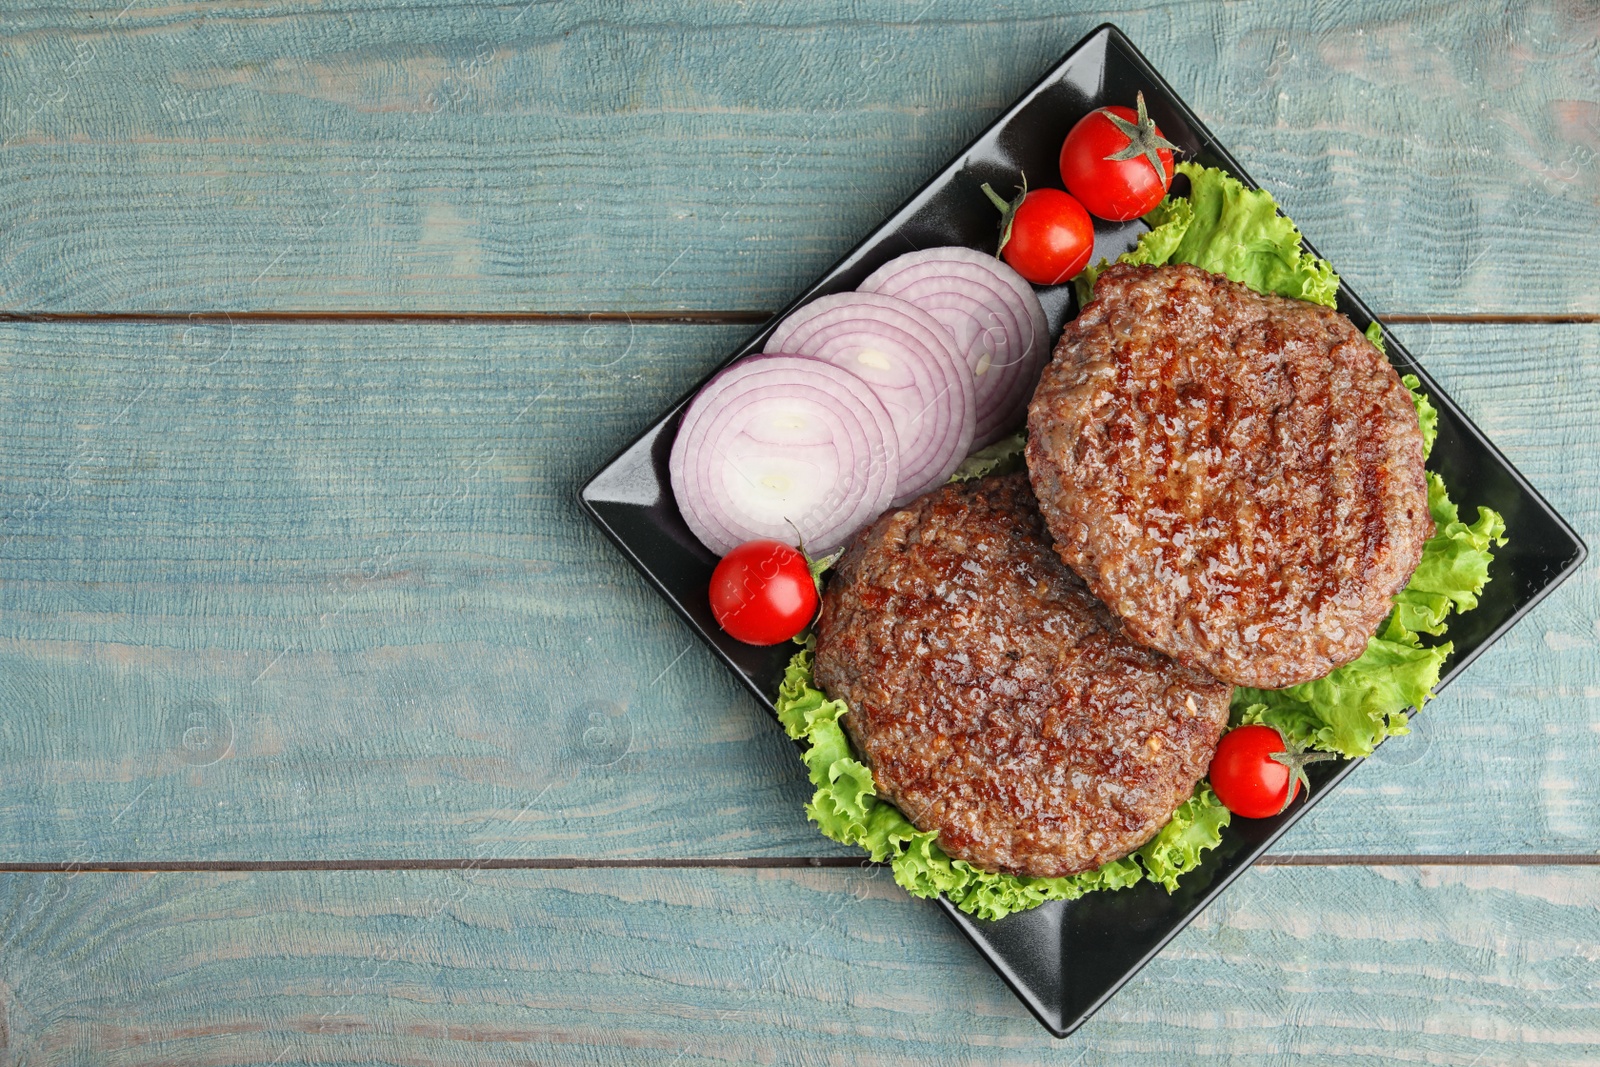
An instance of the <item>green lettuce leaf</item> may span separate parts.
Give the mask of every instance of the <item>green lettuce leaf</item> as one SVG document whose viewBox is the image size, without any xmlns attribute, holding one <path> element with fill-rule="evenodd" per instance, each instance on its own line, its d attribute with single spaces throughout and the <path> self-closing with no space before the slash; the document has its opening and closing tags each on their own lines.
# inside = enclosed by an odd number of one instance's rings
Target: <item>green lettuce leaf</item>
<svg viewBox="0 0 1600 1067">
<path fill-rule="evenodd" d="M 1194 220 L 1194 208 L 1192 202 L 1186 198 L 1167 197 L 1144 218 L 1151 230 L 1141 236 L 1138 247 L 1123 257 L 1122 261 L 1138 265 L 1161 265 L 1173 259 Z"/>
<path fill-rule="evenodd" d="M 1216 847 L 1221 841 L 1221 830 L 1230 822 L 1230 813 L 1219 801 L 1206 783 L 1202 782 L 1194 795 L 1176 810 L 1170 822 L 1159 831 L 1156 836 L 1136 853 L 1151 880 L 1162 884 L 1170 893 L 1176 889 L 1178 877 L 1198 866 L 1203 851 Z"/>
<path fill-rule="evenodd" d="M 1023 469 L 1026 432 L 1020 431 L 1001 439 L 969 455 L 951 475 L 949 482 L 961 482 L 975 480 L 991 475 L 1006 474 Z"/>
<path fill-rule="evenodd" d="M 1406 374 L 1401 379 L 1411 393 L 1412 400 L 1417 412 L 1423 440 L 1423 453 L 1425 458 L 1429 457 L 1438 432 L 1438 413 L 1425 393 L 1420 391 L 1421 381 L 1416 375 Z"/>
<path fill-rule="evenodd" d="M 1408 733 L 1406 709 L 1421 706 L 1431 696 L 1444 661 L 1452 649 L 1448 643 L 1432 648 L 1421 647 L 1415 634 L 1395 624 L 1393 617 L 1369 641 L 1363 656 L 1320 679 L 1281 690 L 1264 691 L 1242 687 L 1234 689 L 1233 706 L 1241 722 L 1266 722 L 1305 745 L 1352 757 L 1369 755 L 1384 737 Z"/>
<path fill-rule="evenodd" d="M 787 733 L 807 746 L 802 756 L 816 790 L 806 808 L 807 815 L 829 839 L 864 848 L 875 862 L 888 862 L 897 883 L 915 896 L 931 898 L 943 894 L 965 912 L 993 921 L 1051 900 L 1071 900 L 1093 890 L 1125 888 L 1147 876 L 1173 891 L 1179 876 L 1199 865 L 1204 851 L 1216 846 L 1230 815 L 1204 784 L 1174 814 L 1173 819 L 1133 856 L 1106 863 L 1095 870 L 1061 878 L 1033 878 L 983 871 L 948 856 L 939 846 L 936 833 L 917 830 L 895 806 L 878 797 L 869 769 L 855 755 L 839 720 L 849 710 L 843 701 L 829 699 L 813 684 L 814 640 L 809 638 L 788 664 L 776 703 L 779 718 Z"/>
<path fill-rule="evenodd" d="M 1193 218 L 1169 261 L 1187 263 L 1224 275 L 1259 292 L 1302 299 L 1330 307 L 1335 306 L 1339 281 L 1330 264 L 1303 249 L 1301 233 L 1290 219 L 1280 213 L 1273 197 L 1263 189 L 1250 190 L 1226 172 L 1187 161 L 1177 164 L 1177 170 L 1190 178 Z"/>
<path fill-rule="evenodd" d="M 1472 611 L 1489 579 L 1488 569 L 1493 557 L 1490 547 L 1505 544 L 1503 517 L 1489 509 L 1480 507 L 1476 521 L 1470 525 L 1462 522 L 1440 476 L 1428 472 L 1429 509 L 1436 527 L 1435 535 L 1425 543 L 1421 561 L 1407 586 L 1395 599 L 1397 620 L 1407 629 L 1435 635 L 1443 633 L 1449 612 Z"/>
<path fill-rule="evenodd" d="M 1302 299 L 1330 307 L 1335 306 L 1339 280 L 1328 262 L 1304 250 L 1301 234 L 1292 221 L 1280 213 L 1270 192 L 1249 189 L 1226 172 L 1185 161 L 1176 167 L 1191 180 L 1189 197 L 1167 197 L 1143 220 L 1153 228 L 1140 236 L 1137 246 L 1117 261 L 1132 264 L 1188 263 L 1225 276 L 1260 292 Z M 1077 289 L 1081 307 L 1091 299 L 1094 281 L 1106 263 L 1085 270 Z"/>
</svg>

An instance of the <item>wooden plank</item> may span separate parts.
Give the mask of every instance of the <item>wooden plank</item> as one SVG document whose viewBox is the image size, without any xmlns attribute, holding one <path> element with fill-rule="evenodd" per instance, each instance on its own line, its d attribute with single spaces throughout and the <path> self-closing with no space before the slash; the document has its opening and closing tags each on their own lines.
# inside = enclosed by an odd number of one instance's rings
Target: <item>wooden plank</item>
<svg viewBox="0 0 1600 1067">
<path fill-rule="evenodd" d="M 575 486 L 733 345 L 741 330 L 616 327 L 543 329 L 410 327 L 6 327 L 0 330 L 0 374 L 8 459 L 4 473 L 6 581 L 0 589 L 2 855 L 56 859 L 399 856 L 762 854 L 813 849 L 814 833 L 797 813 L 806 792 L 793 748 L 576 510 Z"/>
<path fill-rule="evenodd" d="M 800 816 L 808 790 L 792 746 L 578 512 L 573 497 L 580 481 L 735 345 L 743 327 L 166 324 L 102 326 L 7 324 L 0 332 L 0 811 L 0 858 L 8 862 L 353 858 L 704 857 L 839 855 Z M 1292 850 L 1360 853 L 1597 852 L 1600 769 L 1591 738 L 1600 719 L 1594 620 L 1600 613 L 1593 569 L 1578 577 L 1430 709 L 1419 736 L 1400 743 L 1328 801 L 1287 844 Z M 1600 326 L 1449 328 L 1402 331 L 1512 456 L 1591 537 L 1600 524 L 1597 469 Z"/>
<path fill-rule="evenodd" d="M 852 1063 L 882 1065 L 1169 1063 L 1259 1065 L 1288 1062 L 1592 1065 L 1600 1055 L 1600 871 L 1570 869 L 1280 869 L 1252 871 L 1071 1039 L 1051 1040 L 933 907 L 906 897 L 882 872 L 620 871 L 218 875 L 0 876 L 0 1059 L 33 1067 L 61 1064 L 589 1064 Z"/>
<path fill-rule="evenodd" d="M 333 6 L 295 1 L 248 9 L 194 3 L 36 6 L 9 16 L 0 35 L 0 183 L 0 307 L 19 310 L 776 308 L 848 248 L 1089 29 L 1116 21 L 1379 310 L 1600 311 L 1600 279 L 1571 265 L 1574 236 L 1600 231 L 1600 116 L 1592 58 L 1593 17 L 1568 5 L 1445 5 L 1377 0 L 1326 7 L 1205 3 L 1062 5 L 1044 0 L 902 0 L 718 3 L 434 4 L 360 1 Z"/>
</svg>

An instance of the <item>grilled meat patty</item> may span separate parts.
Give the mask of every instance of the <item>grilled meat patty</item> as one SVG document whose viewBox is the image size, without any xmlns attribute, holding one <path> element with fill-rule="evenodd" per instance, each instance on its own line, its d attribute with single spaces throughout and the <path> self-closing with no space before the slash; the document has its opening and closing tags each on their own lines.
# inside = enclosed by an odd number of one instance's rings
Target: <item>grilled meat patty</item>
<svg viewBox="0 0 1600 1067">
<path fill-rule="evenodd" d="M 1276 689 L 1317 678 L 1360 655 L 1414 570 L 1431 529 L 1418 416 L 1393 367 L 1342 314 L 1306 302 L 1261 294 L 1192 266 L 1116 266 L 1098 277 L 1094 299 L 1064 331 L 1030 405 L 1027 465 L 1058 553 L 1118 617 L 1131 638 L 1232 684 Z"/>
<path fill-rule="evenodd" d="M 850 704 L 842 721 L 880 791 L 922 830 L 937 830 L 943 850 L 982 868 L 1036 876 L 1066 876 L 1126 855 L 1153 836 L 1204 775 L 1227 718 L 1230 687 L 1125 639 L 1116 621 L 1056 556 L 1024 473 L 939 488 L 887 514 L 854 537 L 827 588 L 816 631 L 815 679 L 830 696 Z"/>
</svg>

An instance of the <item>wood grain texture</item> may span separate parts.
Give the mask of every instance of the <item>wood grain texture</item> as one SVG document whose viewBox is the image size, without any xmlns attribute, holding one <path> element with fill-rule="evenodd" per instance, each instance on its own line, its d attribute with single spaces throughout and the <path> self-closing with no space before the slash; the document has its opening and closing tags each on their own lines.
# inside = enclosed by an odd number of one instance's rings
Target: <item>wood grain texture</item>
<svg viewBox="0 0 1600 1067">
<path fill-rule="evenodd" d="M 576 486 L 725 352 L 743 330 L 613 326 L 523 329 L 367 326 L 227 330 L 227 326 L 0 329 L 0 408 L 6 433 L 0 603 L 0 788 L 5 858 L 289 858 L 385 856 L 760 854 L 813 848 L 814 832 L 796 814 L 805 792 L 794 749 L 576 510 Z"/>
<path fill-rule="evenodd" d="M 0 1061 L 9 1065 L 346 1064 L 860 1064 L 881 1065 L 1182 1063 L 1251 1065 L 1432 1063 L 1496 1067 L 1594 1064 L 1600 1053 L 1600 870 L 1255 869 L 1068 1040 L 1048 1038 L 942 915 L 903 894 L 883 872 L 465 872 L 450 874 L 0 876 Z"/>
<path fill-rule="evenodd" d="M 310 308 L 405 310 L 776 308 L 854 243 L 1096 23 L 1115 20 L 1378 310 L 1596 312 L 1600 287 L 1593 271 L 1573 270 L 1574 235 L 1600 232 L 1600 88 L 1593 7 L 1571 0 L 1506 5 L 1393 2 L 1245 5 L 959 0 L 752 2 L 430 4 L 380 1 L 33 5 L 8 14 L 0 39 L 0 308 L 104 310 Z"/>
<path fill-rule="evenodd" d="M 575 509 L 577 484 L 735 345 L 744 328 L 657 326 L 230 325 L 221 323 L 102 326 L 0 324 L 0 832 L 0 859 L 13 862 L 575 857 L 636 858 L 844 855 L 804 822 L 802 768 L 779 731 Z M 1591 568 L 1577 577 L 1429 709 L 1416 735 L 1396 743 L 1319 808 L 1284 845 L 1290 851 L 1363 853 L 1600 852 L 1597 639 L 1600 598 Z M 1592 540 L 1599 525 L 1600 327 L 1450 327 L 1403 327 L 1402 334 L 1507 452 Z"/>
</svg>

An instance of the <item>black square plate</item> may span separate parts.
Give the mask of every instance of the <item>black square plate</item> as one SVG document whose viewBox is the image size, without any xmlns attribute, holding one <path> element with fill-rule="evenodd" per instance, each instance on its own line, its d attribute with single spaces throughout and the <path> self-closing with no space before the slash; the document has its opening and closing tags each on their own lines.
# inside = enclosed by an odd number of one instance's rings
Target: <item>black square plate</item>
<svg viewBox="0 0 1600 1067">
<path fill-rule="evenodd" d="M 1060 142 L 1076 119 L 1102 104 L 1131 104 L 1142 89 L 1151 115 L 1187 159 L 1227 170 L 1253 188 L 1255 183 L 1118 29 L 1105 24 L 1080 41 L 1055 67 L 885 222 L 730 356 L 726 363 L 759 351 L 775 324 L 795 308 L 821 295 L 853 289 L 880 264 L 911 249 L 953 244 L 990 250 L 996 238 L 996 213 L 978 188 L 983 181 L 1008 191 L 1024 171 L 1040 185 L 1054 184 Z M 1173 895 L 1147 880 L 1122 891 L 1093 893 L 1073 902 L 1056 902 L 994 922 L 975 920 L 940 900 L 947 913 L 1045 1027 L 1060 1037 L 1074 1030 L 1360 761 L 1329 761 L 1311 766 L 1312 790 L 1307 802 L 1274 819 L 1236 821 Z M 1511 542 L 1496 554 L 1491 581 L 1477 610 L 1453 620 L 1448 634 L 1456 648 L 1438 688 L 1442 688 L 1584 561 L 1587 549 L 1574 533 L 1392 337 L 1387 339 L 1391 361 L 1403 372 L 1416 373 L 1439 410 L 1439 433 L 1430 461 L 1469 515 L 1480 503 L 1498 510 L 1506 519 Z M 716 558 L 689 532 L 672 499 L 666 461 L 689 393 L 593 476 L 581 492 L 582 505 L 595 522 L 770 710 L 792 647 L 754 648 L 728 639 L 711 618 L 706 592 Z M 1097 221 L 1095 260 L 1130 249 L 1144 225 Z M 1077 309 L 1070 285 L 1039 291 L 1054 334 Z M 1355 293 L 1341 285 L 1338 308 L 1364 330 L 1374 317 Z"/>
</svg>

